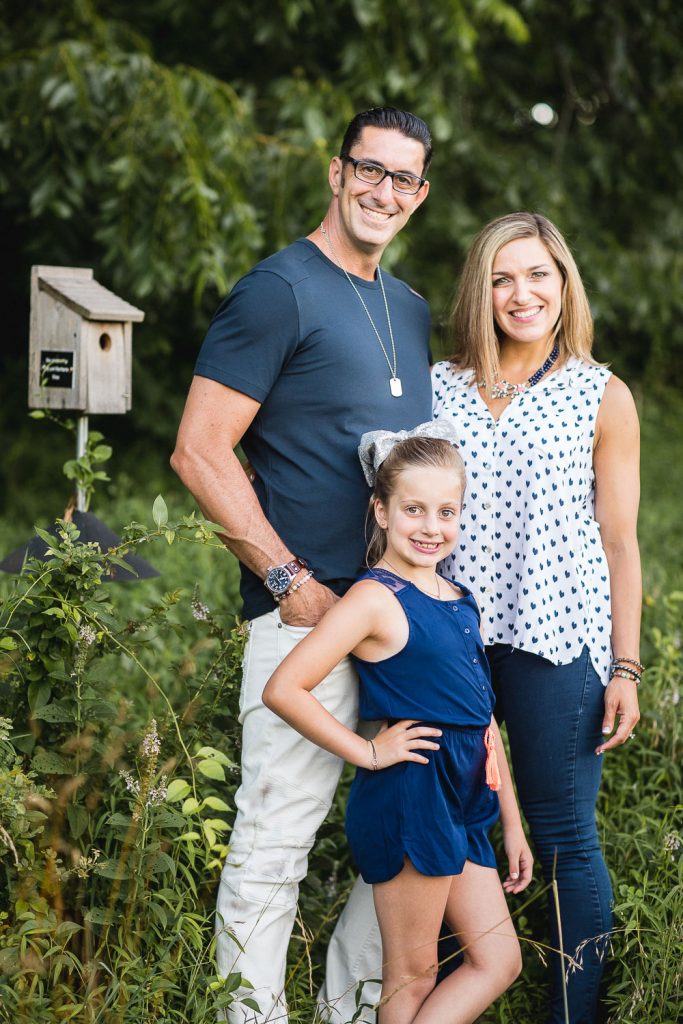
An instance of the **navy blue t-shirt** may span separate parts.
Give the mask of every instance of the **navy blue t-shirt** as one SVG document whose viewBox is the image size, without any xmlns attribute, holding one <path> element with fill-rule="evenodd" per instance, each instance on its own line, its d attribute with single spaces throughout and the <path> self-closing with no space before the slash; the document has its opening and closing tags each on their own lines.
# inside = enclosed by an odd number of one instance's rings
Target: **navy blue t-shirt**
<svg viewBox="0 0 683 1024">
<path fill-rule="evenodd" d="M 256 473 L 255 490 L 267 519 L 295 555 L 305 558 L 315 571 L 315 578 L 341 595 L 351 585 L 365 561 L 365 513 L 369 495 L 356 450 L 363 432 L 376 429 L 409 429 L 432 418 L 432 400 L 429 367 L 429 309 L 424 299 L 389 273 L 382 274 L 393 327 L 402 397 L 391 396 L 389 367 L 363 306 L 342 271 L 308 239 L 301 239 L 255 266 L 220 305 L 210 325 L 196 364 L 195 374 L 220 382 L 262 404 L 241 445 Z M 276 607 L 262 581 L 242 565 L 241 587 L 245 618 L 253 618 Z M 380 282 L 354 278 L 391 358 L 391 346 Z"/>
</svg>

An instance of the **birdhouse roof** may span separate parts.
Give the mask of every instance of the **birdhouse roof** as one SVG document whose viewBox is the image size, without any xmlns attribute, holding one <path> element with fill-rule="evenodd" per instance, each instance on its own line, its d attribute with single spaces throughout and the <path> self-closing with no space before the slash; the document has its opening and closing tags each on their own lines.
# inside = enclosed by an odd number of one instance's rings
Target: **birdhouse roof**
<svg viewBox="0 0 683 1024">
<path fill-rule="evenodd" d="M 39 288 L 78 313 L 86 319 L 95 321 L 140 322 L 144 319 L 144 312 L 133 306 L 99 283 L 93 277 L 75 276 L 53 276 L 48 273 L 44 276 L 39 275 Z"/>
</svg>

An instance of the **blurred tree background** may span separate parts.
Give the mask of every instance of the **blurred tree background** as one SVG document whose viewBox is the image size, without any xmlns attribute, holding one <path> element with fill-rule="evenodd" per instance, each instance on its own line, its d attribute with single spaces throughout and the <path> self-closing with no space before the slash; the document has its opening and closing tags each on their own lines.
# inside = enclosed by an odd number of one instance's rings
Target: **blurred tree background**
<svg viewBox="0 0 683 1024">
<path fill-rule="evenodd" d="M 117 470 L 129 479 L 168 479 L 167 460 L 194 360 L 209 317 L 227 288 L 257 260 L 313 228 L 327 206 L 326 165 L 354 111 L 380 103 L 409 108 L 428 120 L 436 142 L 429 201 L 387 253 L 384 262 L 409 280 L 433 305 L 436 353 L 448 350 L 442 327 L 464 252 L 476 229 L 493 216 L 521 208 L 543 212 L 557 222 L 571 242 L 585 278 L 596 318 L 597 356 L 646 393 L 679 384 L 683 378 L 683 210 L 680 200 L 683 158 L 679 137 L 683 114 L 683 8 L 672 0 L 519 0 L 421 0 L 253 0 L 249 5 L 231 0 L 32 0 L 2 0 L 0 4 L 0 227 L 4 247 L 2 372 L 0 515 L 26 521 L 53 511 L 44 504 L 63 489 L 59 465 L 70 453 L 65 437 L 46 444 L 45 427 L 25 419 L 30 264 L 92 265 L 98 279 L 147 311 L 146 321 L 135 332 L 134 413 L 95 424 L 114 441 Z"/>
</svg>

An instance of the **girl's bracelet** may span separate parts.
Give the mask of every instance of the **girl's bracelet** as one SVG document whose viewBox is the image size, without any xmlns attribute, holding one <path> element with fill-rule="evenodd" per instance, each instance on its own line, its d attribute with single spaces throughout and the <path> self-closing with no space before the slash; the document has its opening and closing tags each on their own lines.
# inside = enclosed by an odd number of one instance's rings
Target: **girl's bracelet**
<svg viewBox="0 0 683 1024">
<path fill-rule="evenodd" d="M 372 771 L 377 771 L 379 768 L 377 757 L 376 750 L 374 743 L 372 739 L 368 739 L 371 749 L 371 758 L 372 756 L 371 765 Z"/>
</svg>

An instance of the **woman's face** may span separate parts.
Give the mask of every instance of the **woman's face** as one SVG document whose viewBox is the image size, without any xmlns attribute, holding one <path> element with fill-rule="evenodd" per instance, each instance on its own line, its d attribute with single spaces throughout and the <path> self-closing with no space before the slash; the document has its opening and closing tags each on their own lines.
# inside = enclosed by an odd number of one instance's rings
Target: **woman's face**
<svg viewBox="0 0 683 1024">
<path fill-rule="evenodd" d="M 561 303 L 563 280 L 559 270 L 547 248 L 538 237 L 515 239 L 502 247 L 494 259 L 492 273 L 492 298 L 494 319 L 499 330 L 501 339 L 521 343 L 548 343 L 561 312 Z"/>
</svg>

